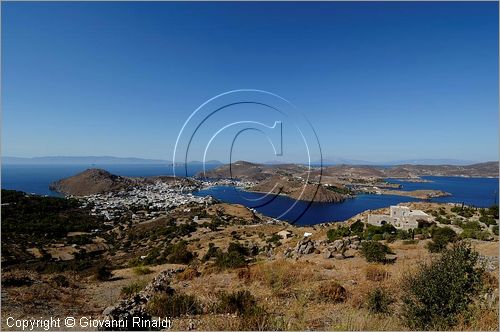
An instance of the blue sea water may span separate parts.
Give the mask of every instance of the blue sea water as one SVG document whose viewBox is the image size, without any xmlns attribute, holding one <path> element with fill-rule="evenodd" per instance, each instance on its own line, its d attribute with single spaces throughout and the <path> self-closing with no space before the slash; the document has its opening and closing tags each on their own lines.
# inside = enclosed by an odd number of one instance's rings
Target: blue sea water
<svg viewBox="0 0 500 332">
<path fill-rule="evenodd" d="M 104 169 L 115 175 L 136 177 L 166 175 L 173 175 L 173 170 L 171 165 L 157 164 L 129 164 L 125 165 L 121 164 L 62 164 L 58 165 L 48 164 L 31 165 L 19 164 L 6 164 L 1 167 L 2 172 L 1 177 L 1 188 L 16 190 L 42 195 L 60 196 L 58 193 L 49 190 L 49 184 L 60 179 L 75 175 L 89 168 L 99 168 Z M 202 164 L 194 164 L 188 166 L 188 176 L 192 176 L 202 170 Z M 176 174 L 181 175 L 186 174 L 183 165 L 176 167 Z M 206 169 L 208 170 L 217 166 L 207 164 Z"/>
<path fill-rule="evenodd" d="M 234 187 L 219 186 L 199 191 L 196 195 L 211 195 L 219 200 L 231 203 L 236 203 L 251 207 L 266 215 L 290 221 L 295 221 L 299 225 L 307 225 L 330 221 L 339 221 L 347 219 L 358 213 L 371 209 L 376 209 L 403 202 L 418 201 L 418 199 L 400 196 L 364 194 L 337 204 L 327 203 L 313 203 L 308 208 L 308 203 L 298 201 L 291 210 L 287 212 L 295 201 L 284 196 L 277 196 L 268 204 L 270 196 L 264 198 L 264 194 L 246 192 Z M 48 186 L 52 182 L 62 178 L 74 175 L 88 168 L 102 168 L 114 174 L 125 176 L 140 176 L 173 175 L 172 166 L 155 164 L 143 165 L 110 165 L 82 164 L 80 165 L 2 165 L 1 184 L 2 189 L 13 189 L 36 194 L 57 196 L 58 194 L 49 190 Z M 462 203 L 479 207 L 489 207 L 497 202 L 499 182 L 498 178 L 427 177 L 423 177 L 433 182 L 418 183 L 408 182 L 403 180 L 389 179 L 390 182 L 403 184 L 401 190 L 434 189 L 449 192 L 452 196 L 432 199 L 433 202 L 451 202 Z M 202 165 L 190 165 L 188 172 L 189 177 L 202 170 Z M 183 174 L 184 167 L 177 167 L 176 174 Z M 208 165 L 206 169 L 210 169 L 218 165 Z"/>
<path fill-rule="evenodd" d="M 241 204 L 246 206 L 253 207 L 258 211 L 266 215 L 283 219 L 294 222 L 298 225 L 308 225 L 331 221 L 342 221 L 364 211 L 386 207 L 404 202 L 421 201 L 415 198 L 392 195 L 384 195 L 362 194 L 338 204 L 326 203 L 314 203 L 308 208 L 308 203 L 298 201 L 291 210 L 286 212 L 296 201 L 283 196 L 278 196 L 271 202 L 263 200 L 262 206 L 256 207 L 255 203 L 266 194 L 246 192 L 233 187 L 219 186 L 200 191 L 197 195 L 210 195 L 225 202 Z M 451 196 L 435 198 L 429 201 L 433 202 L 447 202 L 464 203 L 468 205 L 479 207 L 488 207 L 498 202 L 498 194 L 499 182 L 498 178 L 473 178 L 451 177 L 423 177 L 433 182 L 414 183 L 401 180 L 389 179 L 390 182 L 403 184 L 401 190 L 434 189 L 449 192 Z"/>
</svg>

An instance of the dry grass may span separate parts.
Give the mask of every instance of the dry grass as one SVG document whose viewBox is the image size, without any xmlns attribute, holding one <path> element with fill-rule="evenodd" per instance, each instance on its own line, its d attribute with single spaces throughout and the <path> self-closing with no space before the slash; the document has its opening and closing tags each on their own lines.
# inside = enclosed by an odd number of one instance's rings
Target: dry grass
<svg viewBox="0 0 500 332">
<path fill-rule="evenodd" d="M 381 266 L 373 264 L 372 264 L 370 265 L 369 265 L 365 268 L 366 272 L 366 279 L 370 281 L 374 281 L 379 282 L 385 280 L 389 278 L 389 273 Z"/>
<path fill-rule="evenodd" d="M 192 267 L 188 267 L 183 271 L 182 272 L 177 274 L 177 279 L 183 281 L 188 281 L 198 277 L 200 274 L 197 269 Z"/>
<path fill-rule="evenodd" d="M 286 293 L 291 289 L 296 288 L 300 288 L 304 285 L 306 281 L 312 282 L 313 281 L 318 280 L 318 274 L 311 273 L 314 264 L 303 262 L 292 262 L 284 260 L 278 260 L 271 263 L 267 262 L 258 264 L 251 266 L 248 275 L 247 280 L 252 281 L 257 281 L 269 288 L 277 295 Z"/>
<path fill-rule="evenodd" d="M 348 295 L 346 289 L 337 282 L 335 281 L 325 281 L 320 283 L 317 289 L 316 293 L 317 297 L 320 301 L 324 301 L 332 303 L 339 303 L 343 302 L 347 299 Z"/>
</svg>

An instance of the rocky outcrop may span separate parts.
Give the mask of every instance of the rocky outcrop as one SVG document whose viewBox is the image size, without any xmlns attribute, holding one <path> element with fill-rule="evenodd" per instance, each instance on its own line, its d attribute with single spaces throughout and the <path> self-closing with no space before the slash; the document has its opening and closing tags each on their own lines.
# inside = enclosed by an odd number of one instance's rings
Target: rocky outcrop
<svg viewBox="0 0 500 332">
<path fill-rule="evenodd" d="M 308 237 L 307 237 L 302 239 L 302 240 L 298 242 L 295 248 L 295 253 L 298 255 L 305 255 L 314 253 L 315 251 L 316 246 L 314 241 L 313 241 Z"/>
<path fill-rule="evenodd" d="M 345 258 L 344 256 L 344 252 L 349 249 L 357 250 L 360 246 L 361 242 L 360 238 L 357 236 L 350 236 L 352 237 L 347 237 L 333 241 L 333 242 L 328 244 L 324 252 L 324 258 L 328 259 L 331 258 L 341 259 Z"/>
<path fill-rule="evenodd" d="M 250 191 L 270 193 L 286 195 L 291 198 L 298 200 L 310 202 L 310 201 L 326 203 L 336 203 L 344 201 L 347 196 L 328 189 L 322 185 L 318 184 L 307 183 L 287 176 L 274 176 L 250 188 Z"/>
<path fill-rule="evenodd" d="M 129 330 L 132 325 L 133 317 L 139 317 L 143 320 L 150 320 L 153 318 L 146 312 L 146 306 L 148 302 L 154 295 L 161 294 L 173 295 L 174 289 L 170 287 L 170 281 L 176 273 L 183 271 L 183 268 L 177 269 L 168 269 L 160 273 L 151 283 L 147 285 L 145 289 L 136 295 L 130 298 L 122 300 L 116 305 L 108 307 L 103 311 L 104 320 L 126 321 L 127 323 L 124 328 L 115 326 L 112 328 L 103 327 L 99 330 Z"/>
</svg>

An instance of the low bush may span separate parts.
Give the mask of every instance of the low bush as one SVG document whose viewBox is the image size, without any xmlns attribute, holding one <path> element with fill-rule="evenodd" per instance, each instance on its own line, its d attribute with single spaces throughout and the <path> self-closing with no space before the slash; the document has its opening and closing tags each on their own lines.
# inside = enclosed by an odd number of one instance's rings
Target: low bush
<svg viewBox="0 0 500 332">
<path fill-rule="evenodd" d="M 209 247 L 206 253 L 203 257 L 202 260 L 206 262 L 212 258 L 214 258 L 219 254 L 220 250 L 221 249 L 217 247 L 213 244 L 215 243 L 209 243 Z"/>
<path fill-rule="evenodd" d="M 365 224 L 362 221 L 358 219 L 357 221 L 352 224 L 351 223 L 350 229 L 351 235 L 356 235 L 362 238 L 363 234 Z"/>
<path fill-rule="evenodd" d="M 317 294 L 318 294 L 318 299 L 323 301 L 335 303 L 339 303 L 344 302 L 347 298 L 347 292 L 345 288 L 335 281 L 327 281 L 320 284 Z"/>
<path fill-rule="evenodd" d="M 391 305 L 394 301 L 391 296 L 387 293 L 387 291 L 381 288 L 376 288 L 369 293 L 367 299 L 367 307 L 370 312 L 379 314 L 384 313 L 388 313 Z"/>
<path fill-rule="evenodd" d="M 237 314 L 241 315 L 250 312 L 254 306 L 256 306 L 257 302 L 254 296 L 247 290 L 237 291 L 238 292 L 228 293 L 223 292 L 218 295 L 218 301 L 215 309 L 216 313 Z"/>
<path fill-rule="evenodd" d="M 136 266 L 135 268 L 134 266 L 133 272 L 137 275 L 144 275 L 152 273 L 153 271 L 149 268 L 145 266 Z"/>
<path fill-rule="evenodd" d="M 150 315 L 162 317 L 178 317 L 182 315 L 193 315 L 202 313 L 202 308 L 195 296 L 177 293 L 172 295 L 162 294 L 156 295 L 147 303 L 146 310 Z"/>
<path fill-rule="evenodd" d="M 68 279 L 63 275 L 57 275 L 51 278 L 51 282 L 56 286 L 61 287 L 69 287 L 70 285 L 70 283 Z"/>
<path fill-rule="evenodd" d="M 230 252 L 223 252 L 219 253 L 216 257 L 215 264 L 218 267 L 222 269 L 226 269 L 242 267 L 246 265 L 246 261 L 245 256 L 237 252 L 233 251 L 228 251 Z"/>
<path fill-rule="evenodd" d="M 184 264 L 188 264 L 192 261 L 195 256 L 192 252 L 188 250 L 186 241 L 181 241 L 169 247 L 165 250 L 164 254 L 168 263 Z"/>
<path fill-rule="evenodd" d="M 442 255 L 438 258 L 434 259 L 431 263 L 422 265 L 418 271 L 414 274 L 406 276 L 403 282 L 402 312 L 406 325 L 412 329 L 426 330 L 431 329 L 448 329 L 453 327 L 457 322 L 458 315 L 465 313 L 474 299 L 478 297 L 482 282 L 483 270 L 477 267 L 478 253 L 472 250 L 469 244 L 461 242 L 456 244 L 450 249 L 444 250 Z"/>
<path fill-rule="evenodd" d="M 447 247 L 448 243 L 457 241 L 458 237 L 454 230 L 449 227 L 443 227 L 439 228 L 433 229 L 432 234 L 432 241 L 427 244 L 427 249 L 431 252 L 435 253 L 443 251 Z"/>
<path fill-rule="evenodd" d="M 136 281 L 129 284 L 130 285 L 123 286 L 121 290 L 121 295 L 129 297 L 134 296 L 144 289 L 147 284 L 147 282 L 143 280 L 139 280 L 141 281 Z"/>
<path fill-rule="evenodd" d="M 462 206 L 455 206 L 451 208 L 451 211 L 463 217 L 468 218 L 472 217 L 474 214 L 475 213 L 474 208 L 469 207 L 465 206 L 462 203 Z"/>
<path fill-rule="evenodd" d="M 250 254 L 249 250 L 237 242 L 230 243 L 226 252 L 223 252 L 219 249 L 215 247 L 210 247 L 207 253 L 204 258 L 206 258 L 210 253 L 210 257 L 215 257 L 215 265 L 221 269 L 225 269 L 242 267 L 246 265 L 246 256 Z"/>
<path fill-rule="evenodd" d="M 469 221 L 467 222 L 463 222 L 458 225 L 463 229 L 463 231 L 460 235 L 460 238 L 464 239 L 468 238 L 482 240 L 486 240 L 490 238 L 490 234 L 487 230 L 483 230 L 479 222 L 475 221 Z"/>
<path fill-rule="evenodd" d="M 350 235 L 350 231 L 348 227 L 344 226 L 341 226 L 327 230 L 327 236 L 328 240 L 332 242 L 334 241 Z"/>
<path fill-rule="evenodd" d="M 215 307 L 215 311 L 218 313 L 237 314 L 239 318 L 237 330 L 247 330 L 251 331 L 266 330 L 274 330 L 273 322 L 270 314 L 262 307 L 258 305 L 255 297 L 248 291 L 245 290 L 226 294 L 228 293 L 220 293 L 218 297 L 218 301 Z"/>
<path fill-rule="evenodd" d="M 180 280 L 186 281 L 188 280 L 192 280 L 200 275 L 200 272 L 196 271 L 198 270 L 192 267 L 189 267 L 183 271 L 182 272 L 177 274 L 177 278 Z"/>
<path fill-rule="evenodd" d="M 96 271 L 95 276 L 97 280 L 104 281 L 109 280 L 112 276 L 112 272 L 109 266 L 105 265 L 102 265 L 98 267 Z"/>
<path fill-rule="evenodd" d="M 392 254 L 392 252 L 388 246 L 382 243 L 375 241 L 366 241 L 361 243 L 361 253 L 365 258 L 367 262 L 387 263 L 386 254 Z"/>
<path fill-rule="evenodd" d="M 389 224 L 385 224 L 381 226 L 368 225 L 364 231 L 363 238 L 367 239 L 368 240 L 375 240 L 374 237 L 379 240 L 385 239 L 384 238 L 384 236 L 388 236 L 390 234 L 395 235 L 399 234 L 398 233 L 397 229 L 393 226 Z"/>
</svg>

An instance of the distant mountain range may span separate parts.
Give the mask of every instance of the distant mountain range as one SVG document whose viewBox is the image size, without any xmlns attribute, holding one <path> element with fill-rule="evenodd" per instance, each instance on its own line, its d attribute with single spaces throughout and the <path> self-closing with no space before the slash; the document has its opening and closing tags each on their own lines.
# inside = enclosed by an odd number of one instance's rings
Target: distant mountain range
<svg viewBox="0 0 500 332">
<path fill-rule="evenodd" d="M 379 166 L 381 165 L 325 165 L 321 171 L 318 167 L 312 171 L 310 175 L 340 178 L 416 178 L 422 176 L 456 176 L 479 177 L 498 177 L 499 171 L 499 166 L 498 162 L 486 162 L 467 165 L 418 165 L 408 164 Z M 262 181 L 269 178 L 270 176 L 286 174 L 306 178 L 308 169 L 304 166 L 299 164 L 283 164 L 279 165 L 273 164 L 269 165 L 252 163 L 244 161 L 238 161 L 228 165 L 222 165 L 197 176 L 212 178 L 227 178 L 231 177 L 254 181 Z"/>
<path fill-rule="evenodd" d="M 2 159 L 3 164 L 63 164 L 90 164 L 88 165 L 97 164 L 105 165 L 116 164 L 158 164 L 171 165 L 173 161 L 157 159 L 149 159 L 130 157 L 97 156 L 55 156 L 35 157 L 29 158 L 4 156 Z M 222 164 L 221 162 L 213 160 L 205 162 L 208 164 Z M 191 161 L 190 164 L 201 164 L 201 161 Z"/>
<path fill-rule="evenodd" d="M 172 164 L 172 160 L 150 159 L 130 157 L 96 156 L 50 156 L 26 158 L 22 157 L 17 157 L 6 156 L 2 157 L 2 164 L 90 164 L 160 164 Z M 461 166 L 475 164 L 475 161 L 455 159 L 418 159 L 402 160 L 382 162 L 375 162 L 362 160 L 338 158 L 325 158 L 321 161 L 324 166 L 335 165 L 368 165 L 375 166 L 412 165 L 454 165 Z M 287 164 L 291 164 L 291 162 L 268 161 L 260 164 L 268 165 Z M 226 164 L 217 160 L 208 160 L 206 164 Z M 201 164 L 201 161 L 190 161 L 189 164 Z M 320 163 L 319 159 L 311 164 L 316 165 Z M 178 162 L 177 164 L 183 164 Z"/>
</svg>

